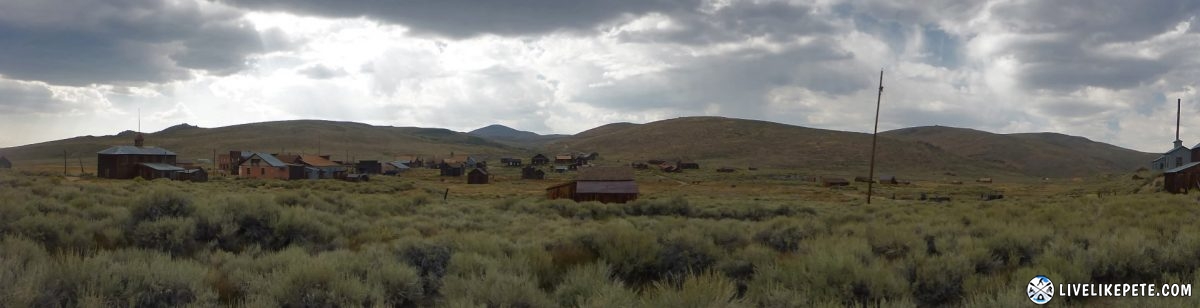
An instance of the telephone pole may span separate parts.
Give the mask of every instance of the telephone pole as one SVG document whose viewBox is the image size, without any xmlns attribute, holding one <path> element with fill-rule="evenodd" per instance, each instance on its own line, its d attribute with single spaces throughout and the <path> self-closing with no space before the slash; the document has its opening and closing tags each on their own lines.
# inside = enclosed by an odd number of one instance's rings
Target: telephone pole
<svg viewBox="0 0 1200 308">
<path fill-rule="evenodd" d="M 877 107 L 875 117 L 874 128 L 872 138 L 871 158 L 869 175 L 867 199 L 867 204 L 870 204 L 873 191 L 873 184 L 875 181 L 874 173 L 876 152 L 877 138 L 878 126 L 882 92 L 884 88 L 882 84 L 883 74 L 883 70 L 881 70 L 877 97 Z"/>
</svg>

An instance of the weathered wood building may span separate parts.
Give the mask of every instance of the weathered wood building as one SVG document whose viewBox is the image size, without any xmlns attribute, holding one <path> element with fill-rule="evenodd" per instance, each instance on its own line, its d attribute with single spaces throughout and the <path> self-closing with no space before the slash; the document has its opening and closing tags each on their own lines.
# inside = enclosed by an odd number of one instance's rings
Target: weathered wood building
<svg viewBox="0 0 1200 308">
<path fill-rule="evenodd" d="M 582 169 L 574 181 L 557 185 L 547 188 L 547 198 L 552 199 L 558 199 L 562 198 L 571 199 L 578 202 L 593 201 L 604 203 L 623 203 L 637 200 L 639 191 L 631 169 L 622 167 L 593 167 Z"/>
<path fill-rule="evenodd" d="M 533 165 L 545 165 L 549 163 L 550 161 L 545 155 L 541 154 L 535 154 L 530 160 L 530 164 Z"/>
<path fill-rule="evenodd" d="M 541 180 L 545 178 L 545 172 L 541 170 L 536 168 L 531 165 L 526 167 L 522 168 L 522 179 L 528 179 Z"/>
<path fill-rule="evenodd" d="M 357 173 L 366 174 L 382 174 L 383 170 L 382 164 L 376 160 L 360 160 L 355 164 L 355 168 Z"/>
<path fill-rule="evenodd" d="M 138 132 L 133 146 L 114 146 L 98 152 L 97 176 L 101 178 L 116 179 L 131 179 L 144 174 L 153 176 L 159 174 L 151 171 L 144 171 L 142 164 L 147 163 L 174 166 L 177 157 L 176 153 L 161 148 L 144 146 L 144 136 Z M 142 176 L 146 179 L 159 178 Z M 169 173 L 166 177 L 170 177 Z"/>
<path fill-rule="evenodd" d="M 489 184 L 489 176 L 488 172 L 484 169 L 480 168 L 475 168 L 467 174 L 467 184 Z"/>
<path fill-rule="evenodd" d="M 1185 165 L 1175 168 L 1167 170 L 1163 173 L 1164 179 L 1164 190 L 1173 193 L 1189 193 L 1191 189 L 1195 189 L 1200 188 L 1200 162 L 1192 162 Z"/>
<path fill-rule="evenodd" d="M 0 169 L 11 169 L 12 167 L 12 162 L 4 156 L 0 156 Z"/>
</svg>

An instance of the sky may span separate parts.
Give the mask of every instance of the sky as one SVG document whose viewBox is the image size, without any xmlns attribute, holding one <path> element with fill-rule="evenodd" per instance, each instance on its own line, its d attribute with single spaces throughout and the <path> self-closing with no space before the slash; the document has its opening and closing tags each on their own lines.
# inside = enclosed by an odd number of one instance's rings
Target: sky
<svg viewBox="0 0 1200 308">
<path fill-rule="evenodd" d="M 435 1 L 317 0 L 0 0 L 0 148 L 86 135 L 109 135 L 138 128 L 149 133 L 182 123 L 210 127 L 279 120 L 322 119 L 395 126 L 440 127 L 464 132 L 495 123 L 533 132 L 572 134 L 611 122 L 643 123 L 685 116 L 726 116 L 845 131 L 871 132 L 880 69 L 884 71 L 880 130 L 932 125 L 963 127 L 999 133 L 1059 132 L 1147 152 L 1165 152 L 1174 138 L 1175 99 L 1182 99 L 1182 139 L 1189 145 L 1200 142 L 1200 54 L 1200 2 L 1194 0 L 1096 1 L 822 0 L 805 1 L 665 0 L 562 1 L 558 0 L 441 0 Z"/>
</svg>

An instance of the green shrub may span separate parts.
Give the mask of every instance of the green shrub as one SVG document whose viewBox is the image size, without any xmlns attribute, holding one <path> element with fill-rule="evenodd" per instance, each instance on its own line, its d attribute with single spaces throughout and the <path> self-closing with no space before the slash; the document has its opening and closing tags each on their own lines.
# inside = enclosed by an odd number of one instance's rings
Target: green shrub
<svg viewBox="0 0 1200 308">
<path fill-rule="evenodd" d="M 724 276 L 711 272 L 706 272 L 698 275 L 688 274 L 683 280 L 682 284 L 677 286 L 669 283 L 656 283 L 648 296 L 644 298 L 643 305 L 649 307 L 736 307 L 741 306 L 740 300 L 734 299 L 737 292 L 733 282 Z"/>
<path fill-rule="evenodd" d="M 138 223 L 130 232 L 126 233 L 129 243 L 139 247 L 161 251 L 176 256 L 188 255 L 199 248 L 194 239 L 196 227 L 195 221 L 191 218 L 165 218 Z"/>
<path fill-rule="evenodd" d="M 288 307 L 319 307 L 362 306 L 368 304 L 368 288 L 359 280 L 338 271 L 332 266 L 324 262 L 313 262 L 308 264 L 297 264 L 288 268 L 281 273 L 277 284 L 273 285 L 271 294 L 278 305 Z"/>
<path fill-rule="evenodd" d="M 416 270 L 421 280 L 421 286 L 425 295 L 430 296 L 438 294 L 442 284 L 442 279 L 446 274 L 449 267 L 449 263 L 454 253 L 452 248 L 448 245 L 421 241 L 402 244 L 399 250 L 398 257 Z"/>
<path fill-rule="evenodd" d="M 777 218 L 768 222 L 754 237 L 755 240 L 780 252 L 794 252 L 800 247 L 801 241 L 820 235 L 827 234 L 827 228 L 819 221 L 809 219 Z"/>
<path fill-rule="evenodd" d="M 679 281 L 689 273 L 698 272 L 707 272 L 713 265 L 719 256 L 718 250 L 712 242 L 700 236 L 696 230 L 680 230 L 668 234 L 661 242 L 661 247 L 658 253 L 656 270 L 659 277 L 674 281 Z"/>
</svg>

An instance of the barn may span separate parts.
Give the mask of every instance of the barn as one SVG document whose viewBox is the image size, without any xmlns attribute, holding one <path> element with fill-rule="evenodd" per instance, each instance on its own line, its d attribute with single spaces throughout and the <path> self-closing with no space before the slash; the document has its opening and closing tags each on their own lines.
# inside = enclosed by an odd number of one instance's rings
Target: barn
<svg viewBox="0 0 1200 308">
<path fill-rule="evenodd" d="M 582 169 L 576 180 L 547 188 L 547 198 L 552 199 L 571 199 L 578 202 L 591 201 L 597 201 L 603 203 L 625 203 L 638 199 L 639 190 L 631 169 L 620 167 L 594 167 L 592 168 Z"/>
<path fill-rule="evenodd" d="M 467 174 L 467 184 L 489 184 L 489 176 L 488 172 L 484 169 L 480 168 L 476 168 L 471 171 Z"/>
<path fill-rule="evenodd" d="M 114 146 L 98 152 L 98 163 L 97 176 L 101 178 L 116 179 L 131 179 L 139 176 L 143 168 L 141 164 L 145 163 L 169 165 L 173 166 L 176 161 L 176 153 L 161 148 L 144 146 L 144 136 L 138 132 L 133 146 Z M 154 173 L 147 170 L 147 174 Z"/>
<path fill-rule="evenodd" d="M 1168 170 L 1163 173 L 1164 179 L 1164 189 L 1169 192 L 1178 194 L 1181 193 L 1187 193 L 1194 188 L 1200 188 L 1200 162 L 1193 162 Z"/>
<path fill-rule="evenodd" d="M 10 160 L 3 156 L 0 156 L 0 169 L 10 169 L 12 168 L 12 164 Z"/>
</svg>

